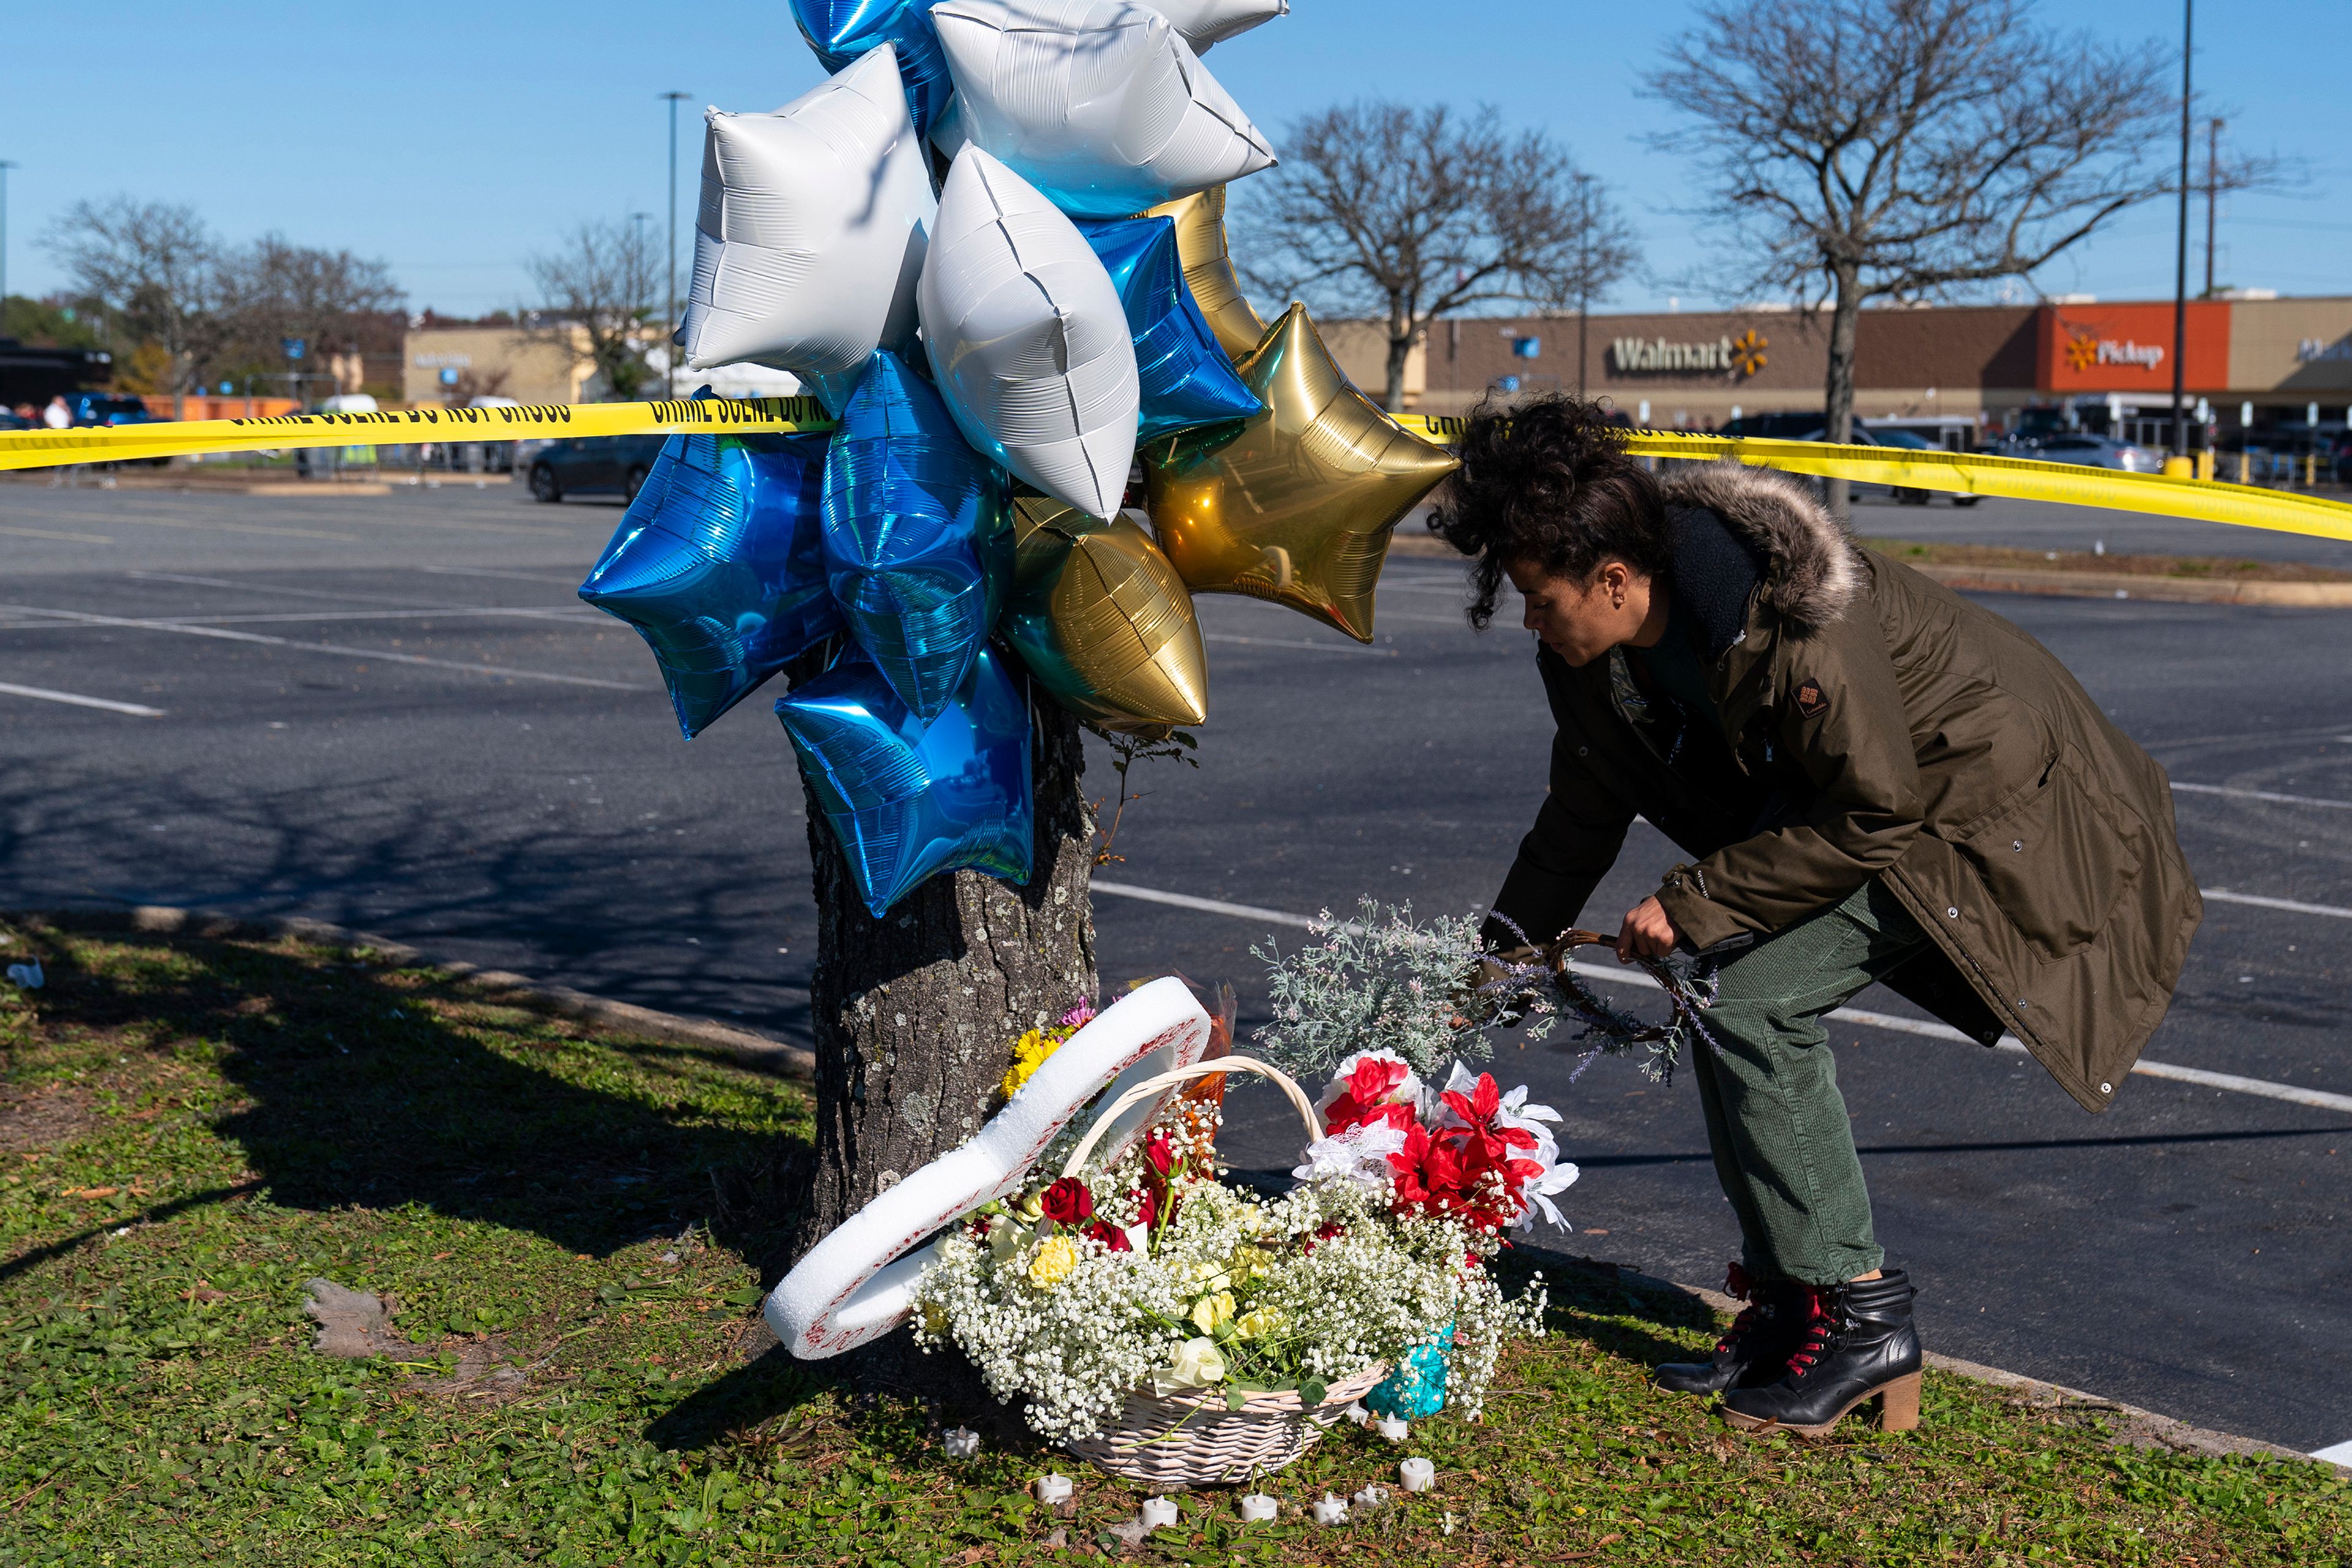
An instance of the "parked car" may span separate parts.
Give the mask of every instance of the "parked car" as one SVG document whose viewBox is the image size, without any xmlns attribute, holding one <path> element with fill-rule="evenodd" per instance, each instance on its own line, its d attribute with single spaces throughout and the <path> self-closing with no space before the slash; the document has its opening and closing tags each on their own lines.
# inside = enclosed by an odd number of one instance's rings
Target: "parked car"
<svg viewBox="0 0 2352 1568">
<path fill-rule="evenodd" d="M 65 394 L 67 405 L 75 426 L 115 426 L 159 422 L 158 416 L 149 411 L 142 400 L 137 397 L 93 391 L 80 391 Z"/>
<path fill-rule="evenodd" d="M 634 500 L 667 438 L 659 434 L 574 438 L 550 442 L 531 457 L 528 478 L 530 492 L 538 501 L 554 503 L 574 495 L 617 494 L 625 500 Z"/>
<path fill-rule="evenodd" d="M 1733 437 L 1780 439 L 1817 442 L 1826 439 L 1826 416 L 1819 412 L 1784 412 L 1748 416 L 1727 422 L 1718 434 Z M 1907 429 L 1871 428 L 1856 422 L 1850 444 L 1935 451 L 1945 449 Z M 1936 492 L 1914 487 L 1885 486 L 1898 504 L 1927 505 Z M 1980 498 L 1972 494 L 1948 492 L 1957 507 L 1973 507 Z"/>
<path fill-rule="evenodd" d="M 2040 437 L 2011 438 L 1998 448 L 2001 455 L 2053 462 L 2077 464 L 2145 473 L 2162 472 L 2165 453 L 2087 432 L 2061 432 Z"/>
</svg>

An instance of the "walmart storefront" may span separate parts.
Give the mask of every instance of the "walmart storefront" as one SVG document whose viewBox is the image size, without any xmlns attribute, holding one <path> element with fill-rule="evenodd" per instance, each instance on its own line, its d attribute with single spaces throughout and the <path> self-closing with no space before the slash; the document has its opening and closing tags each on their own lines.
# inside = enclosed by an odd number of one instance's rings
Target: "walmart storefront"
<svg viewBox="0 0 2352 1568">
<path fill-rule="evenodd" d="M 1821 408 L 1829 321 L 1780 308 L 1728 311 L 1592 316 L 1581 325 L 1574 317 L 1452 319 L 1434 324 L 1407 367 L 1408 403 L 1423 413 L 1460 413 L 1489 391 L 1567 389 L 1604 395 L 1639 421 L 1664 427 L 1710 429 L 1740 414 Z M 2037 305 L 1868 310 L 1860 318 L 1856 355 L 1857 414 L 1864 417 L 1939 418 L 1997 430 L 2029 407 L 2073 403 L 2136 438 L 2160 439 L 2154 426 L 2169 419 L 2173 305 L 2068 300 Z M 2188 395 L 2221 436 L 2307 421 L 2342 425 L 2352 404 L 2352 297 L 2205 300 L 2189 304 L 2184 366 Z"/>
</svg>

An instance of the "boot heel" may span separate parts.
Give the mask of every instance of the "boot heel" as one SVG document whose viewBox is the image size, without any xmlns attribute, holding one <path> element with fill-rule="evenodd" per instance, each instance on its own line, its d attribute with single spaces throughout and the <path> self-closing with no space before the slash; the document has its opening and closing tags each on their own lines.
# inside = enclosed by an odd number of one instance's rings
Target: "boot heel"
<svg viewBox="0 0 2352 1568">
<path fill-rule="evenodd" d="M 1885 1431 L 1906 1431 L 1916 1429 L 1918 1424 L 1921 1375 L 1916 1372 L 1884 1386 L 1878 1392 L 1876 1397 L 1880 1409 L 1880 1426 Z"/>
</svg>

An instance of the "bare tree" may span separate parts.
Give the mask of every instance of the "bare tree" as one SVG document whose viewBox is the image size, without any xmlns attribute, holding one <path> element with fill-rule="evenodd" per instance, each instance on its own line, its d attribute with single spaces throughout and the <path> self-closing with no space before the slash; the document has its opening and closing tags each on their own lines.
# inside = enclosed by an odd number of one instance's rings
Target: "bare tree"
<svg viewBox="0 0 2352 1568">
<path fill-rule="evenodd" d="M 175 387 L 184 386 L 195 358 L 212 348 L 219 247 L 193 206 L 158 202 L 139 202 L 125 193 L 100 202 L 80 200 L 52 222 L 41 243 L 65 267 L 77 292 L 102 300 L 122 339 L 131 345 L 148 340 L 161 344 L 171 359 Z"/>
<path fill-rule="evenodd" d="M 2126 208 L 2171 188 L 2150 155 L 2179 110 L 2158 50 L 2058 36 L 2033 25 L 2021 0 L 1716 0 L 1646 79 L 1647 93 L 1685 112 L 1692 123 L 1653 139 L 1663 150 L 1696 156 L 1711 185 L 1709 209 L 1727 228 L 1722 250 L 1743 258 L 1716 274 L 1738 290 L 1793 291 L 1810 308 L 1832 310 L 1825 392 L 1829 440 L 1851 438 L 1857 315 L 1867 300 L 1944 295 L 2037 269 Z M 1843 512 L 1847 484 L 1831 481 L 1830 502 Z"/>
<path fill-rule="evenodd" d="M 1507 301 L 1540 306 L 1600 297 L 1633 264 L 1633 239 L 1595 181 L 1541 133 L 1507 134 L 1491 108 L 1461 119 L 1443 105 L 1422 109 L 1376 100 L 1329 109 L 1293 125 L 1285 140 L 1284 163 L 1259 181 L 1243 186 L 1247 281 L 1265 292 L 1296 295 L 1335 315 L 1359 315 L 1383 321 L 1387 333 L 1385 408 L 1402 411 L 1406 363 L 1414 343 L 1434 318 Z"/>
<path fill-rule="evenodd" d="M 234 351 L 259 363 L 277 361 L 287 340 L 301 340 L 317 358 L 358 345 L 360 318 L 399 308 L 405 299 L 383 261 L 357 257 L 351 252 L 295 245 L 275 232 L 220 260 L 217 268 L 217 308 L 224 319 L 223 331 Z"/>
<path fill-rule="evenodd" d="M 574 327 L 585 331 L 587 355 L 602 376 L 608 396 L 629 401 L 654 377 L 645 357 L 660 314 L 656 300 L 657 254 L 631 225 L 609 222 L 583 224 L 567 235 L 556 251 L 530 257 L 526 267 L 542 298 L 544 314 L 553 321 L 532 330 L 540 335 L 569 339 Z"/>
</svg>

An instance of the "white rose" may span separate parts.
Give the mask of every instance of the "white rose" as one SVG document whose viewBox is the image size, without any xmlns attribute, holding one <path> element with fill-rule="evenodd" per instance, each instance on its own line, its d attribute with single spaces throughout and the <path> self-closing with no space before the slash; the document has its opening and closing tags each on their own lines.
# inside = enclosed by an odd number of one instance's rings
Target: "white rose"
<svg viewBox="0 0 2352 1568">
<path fill-rule="evenodd" d="M 1203 1336 L 1188 1340 L 1178 1347 L 1172 1357 L 1170 1370 L 1155 1378 L 1155 1389 L 1163 1394 L 1181 1389 L 1201 1388 L 1223 1380 L 1227 1373 L 1225 1360 L 1213 1340 Z"/>
</svg>

